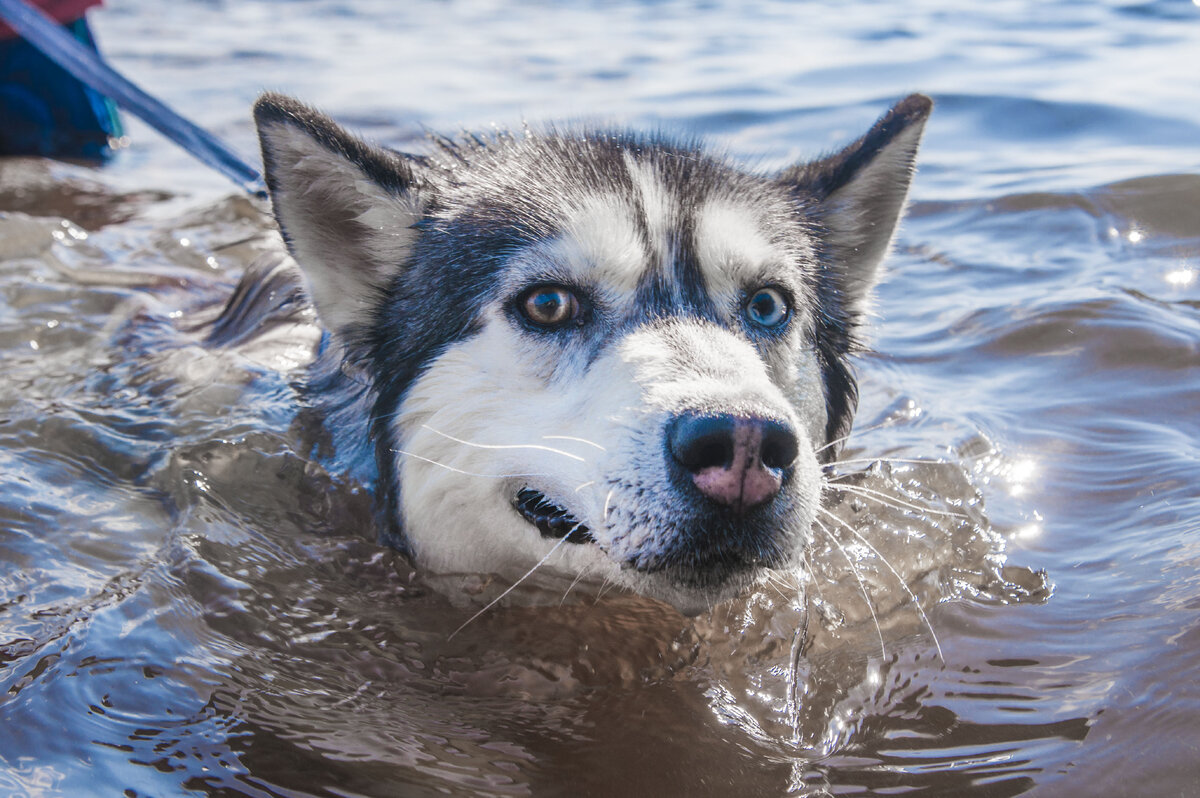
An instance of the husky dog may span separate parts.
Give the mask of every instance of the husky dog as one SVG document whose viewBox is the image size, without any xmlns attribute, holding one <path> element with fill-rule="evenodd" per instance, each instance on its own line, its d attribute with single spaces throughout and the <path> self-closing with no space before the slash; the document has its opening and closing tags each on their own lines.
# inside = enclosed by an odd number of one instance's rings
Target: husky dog
<svg viewBox="0 0 1200 798">
<path fill-rule="evenodd" d="M 906 199 L 930 99 L 914 94 L 894 106 L 866 134 L 835 155 L 768 174 L 746 172 L 690 143 L 620 131 L 566 130 L 436 140 L 432 155 L 412 157 L 368 144 L 296 100 L 268 93 L 255 106 L 269 190 L 279 227 L 328 336 L 304 389 L 332 437 L 339 461 L 373 486 L 381 529 L 423 569 L 439 574 L 494 573 L 512 582 L 530 574 L 593 586 L 617 584 L 694 614 L 740 591 L 768 571 L 798 565 L 821 501 L 822 469 L 850 427 L 857 389 L 847 359 L 855 350 L 872 289 Z"/>
</svg>

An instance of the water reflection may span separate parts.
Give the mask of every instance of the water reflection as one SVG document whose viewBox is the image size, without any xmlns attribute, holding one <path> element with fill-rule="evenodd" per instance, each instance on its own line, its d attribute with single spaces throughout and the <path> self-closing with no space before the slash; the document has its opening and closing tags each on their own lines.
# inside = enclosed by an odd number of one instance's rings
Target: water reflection
<svg viewBox="0 0 1200 798">
<path fill-rule="evenodd" d="M 438 128 L 561 115 L 566 108 L 697 130 L 776 166 L 833 146 L 890 98 L 921 87 L 938 95 L 913 209 L 879 297 L 875 350 L 861 362 L 863 398 L 857 433 L 832 475 L 853 490 L 834 491 L 805 574 L 788 575 L 694 623 L 634 597 L 501 607 L 447 640 L 473 611 L 437 593 L 398 555 L 375 544 L 365 491 L 315 467 L 293 444 L 294 404 L 287 381 L 233 349 L 215 361 L 188 324 L 266 244 L 262 211 L 241 199 L 214 200 L 225 188 L 144 131 L 108 173 L 33 161 L 0 163 L 0 768 L 0 788 L 15 794 L 431 794 L 946 795 L 1186 795 L 1197 781 L 1197 495 L 1200 190 L 1195 147 L 1200 121 L 1189 74 L 1200 33 L 1188 4 L 991 4 L 949 12 L 943 4 L 675 8 L 562 6 L 310 3 L 281 18 L 275 5 L 126 2 L 100 20 L 115 57 L 252 150 L 247 107 L 260 82 L 297 91 L 395 145 L 419 144 L 418 120 Z M 274 362 L 300 363 L 313 343 L 299 318 Z"/>
<path fill-rule="evenodd" d="M 1172 287 L 1181 288 L 1185 288 L 1191 285 L 1196 281 L 1197 273 L 1196 269 L 1184 266 L 1167 272 L 1164 276 L 1165 281 Z"/>
</svg>

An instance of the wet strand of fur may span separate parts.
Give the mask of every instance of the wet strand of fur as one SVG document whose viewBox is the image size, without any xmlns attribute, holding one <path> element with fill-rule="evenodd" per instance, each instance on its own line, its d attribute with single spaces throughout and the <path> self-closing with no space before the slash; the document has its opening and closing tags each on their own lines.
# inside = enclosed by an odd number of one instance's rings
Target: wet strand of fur
<svg viewBox="0 0 1200 798">
<path fill-rule="evenodd" d="M 604 581 L 597 593 L 594 604 L 598 604 L 603 597 L 605 593 L 612 589 L 617 584 L 607 576 L 605 576 Z"/>
<path fill-rule="evenodd" d="M 824 602 L 824 597 L 820 588 L 820 584 L 813 579 L 814 570 L 809 550 L 806 548 L 801 555 L 803 573 L 809 577 L 806 581 L 812 584 L 819 598 Z"/>
<path fill-rule="evenodd" d="M 789 678 L 787 683 L 785 700 L 792 729 L 793 744 L 798 744 L 800 740 L 800 720 L 802 716 L 803 708 L 801 704 L 799 684 L 800 676 L 800 663 L 803 656 L 804 645 L 808 638 L 809 612 L 804 612 L 802 624 L 794 631 L 789 651 Z"/>
<path fill-rule="evenodd" d="M 767 578 L 762 582 L 776 592 L 785 602 L 790 601 L 788 597 L 780 587 L 779 584 L 787 585 L 781 580 L 768 574 Z"/>
</svg>

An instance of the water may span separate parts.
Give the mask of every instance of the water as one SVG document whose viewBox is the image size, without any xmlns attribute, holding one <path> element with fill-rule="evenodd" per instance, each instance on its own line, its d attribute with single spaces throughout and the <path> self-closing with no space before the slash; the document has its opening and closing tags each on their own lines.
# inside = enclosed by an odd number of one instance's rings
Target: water
<svg viewBox="0 0 1200 798">
<path fill-rule="evenodd" d="M 875 352 L 859 361 L 863 402 L 838 480 L 892 497 L 834 493 L 812 556 L 809 593 L 781 582 L 693 621 L 635 596 L 559 604 L 557 594 L 489 613 L 449 640 L 474 607 L 435 590 L 399 556 L 375 545 L 362 490 L 295 454 L 287 369 L 301 361 L 314 329 L 302 313 L 271 351 L 206 351 L 193 328 L 273 234 L 262 211 L 136 122 L 132 147 L 104 172 L 28 161 L 0 163 L 0 480 L 0 789 L 14 795 L 731 795 L 1162 796 L 1200 793 L 1200 129 L 1200 8 L 1189 1 L 797 4 L 237 3 L 127 1 L 95 15 L 98 37 L 113 61 L 146 87 L 253 153 L 248 106 L 263 87 L 292 91 L 381 141 L 415 147 L 425 125 L 443 131 L 574 115 L 700 133 L 754 162 L 776 167 L 845 143 L 908 90 L 926 90 L 938 103 L 925 140 L 911 211 L 879 295 Z"/>
</svg>

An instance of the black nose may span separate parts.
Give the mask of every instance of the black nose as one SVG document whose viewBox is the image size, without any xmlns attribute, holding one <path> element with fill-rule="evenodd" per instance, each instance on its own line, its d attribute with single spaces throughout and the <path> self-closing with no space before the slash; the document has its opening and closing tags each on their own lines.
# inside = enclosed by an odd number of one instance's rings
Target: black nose
<svg viewBox="0 0 1200 798">
<path fill-rule="evenodd" d="M 668 428 L 668 444 L 672 456 L 691 476 L 694 484 L 707 497 L 738 512 L 761 504 L 776 496 L 782 484 L 783 472 L 792 465 L 798 454 L 798 441 L 789 426 L 777 420 L 763 417 L 722 414 L 705 415 L 689 413 L 678 416 Z"/>
</svg>

